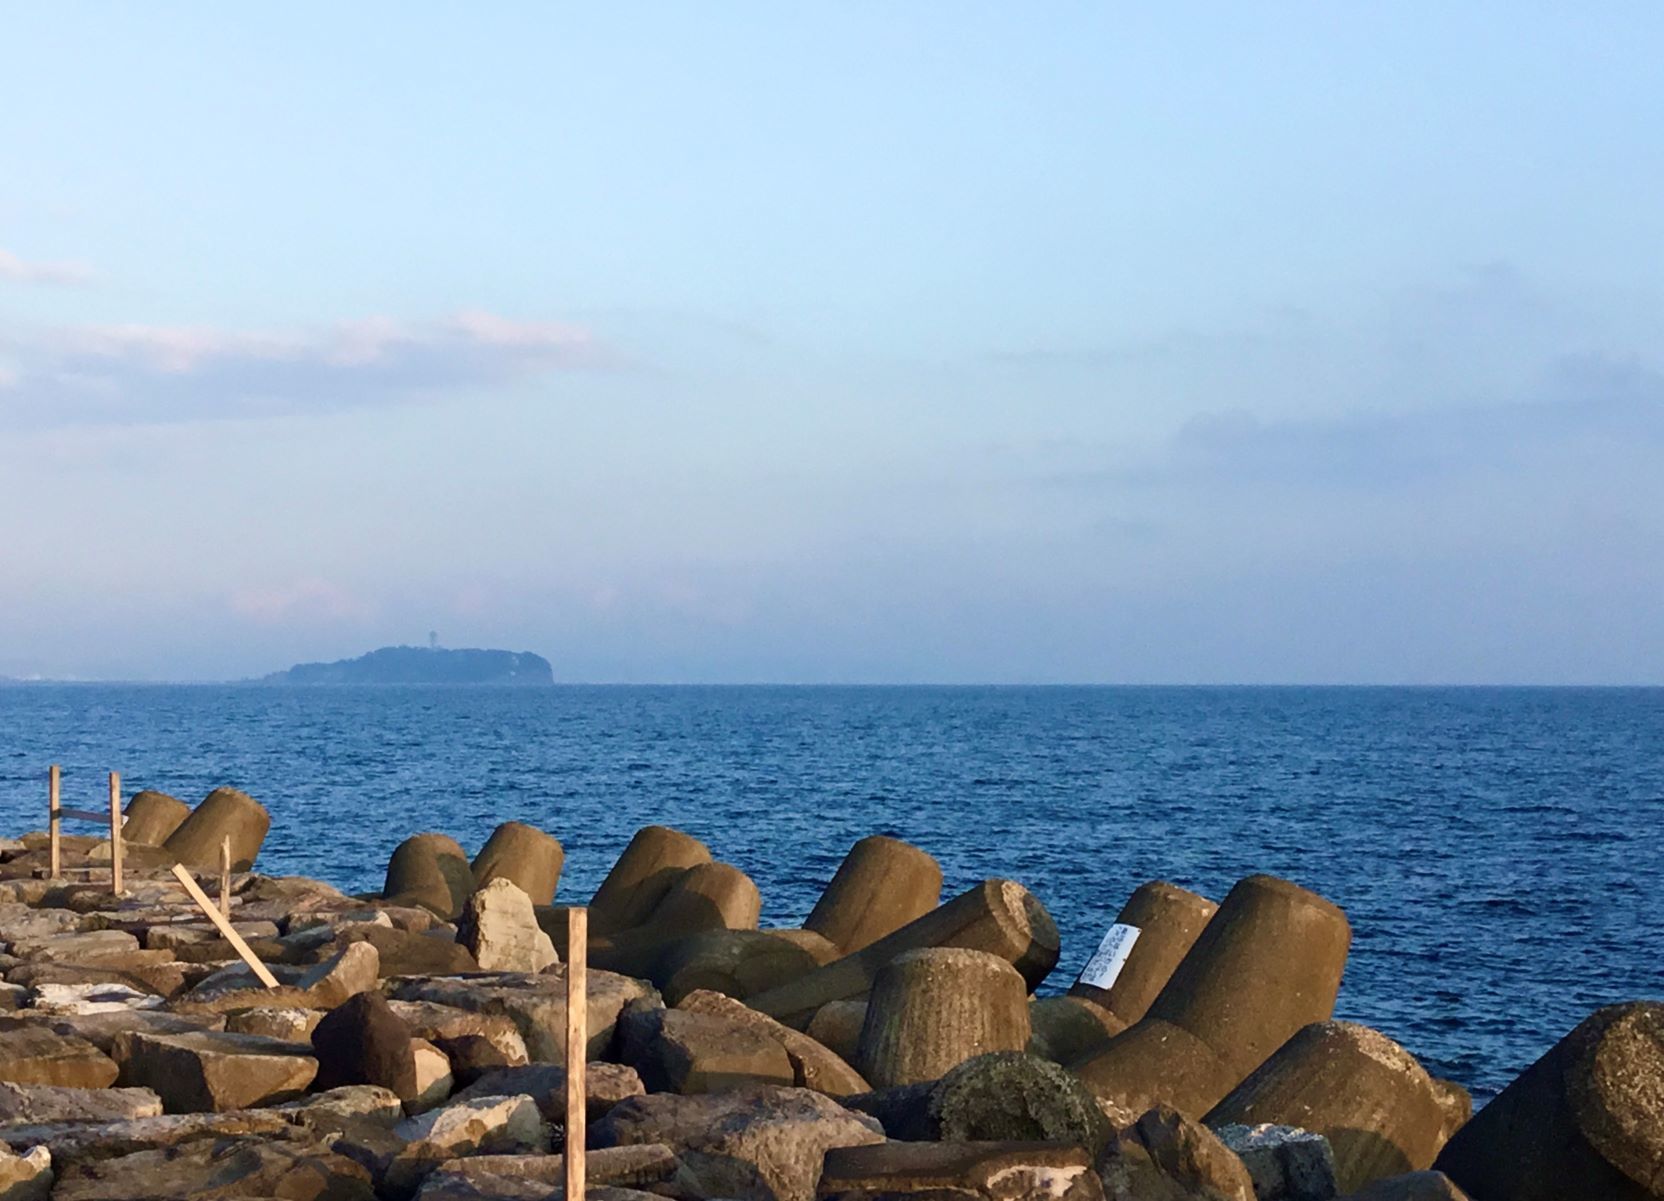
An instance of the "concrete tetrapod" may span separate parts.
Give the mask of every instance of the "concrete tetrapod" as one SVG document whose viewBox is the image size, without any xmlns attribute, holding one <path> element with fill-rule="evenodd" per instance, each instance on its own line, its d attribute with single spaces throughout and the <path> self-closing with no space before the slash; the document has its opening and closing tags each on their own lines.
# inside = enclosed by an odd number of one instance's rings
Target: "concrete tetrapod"
<svg viewBox="0 0 1664 1201">
<path fill-rule="evenodd" d="M 1456 1132 L 1436 1161 L 1436 1166 L 1477 1201 L 1657 1201 L 1664 1196 L 1664 1002 L 1640 1001 L 1601 1008 L 1579 1025 Z"/>
<path fill-rule="evenodd" d="M 873 987 L 858 1044 L 855 1066 L 876 1089 L 935 1080 L 966 1060 L 993 1051 L 1022 1051 L 1028 1044 L 1030 1029 L 1026 981 L 1007 961 L 986 952 L 956 948 L 934 947 L 905 952 L 880 969 Z"/>
<path fill-rule="evenodd" d="M 596 967 L 640 978 L 648 977 L 660 957 L 679 940 L 715 929 L 755 929 L 760 915 L 760 894 L 753 880 L 731 864 L 711 862 L 686 869 L 672 884 L 645 924 L 591 944 L 590 960 Z"/>
<path fill-rule="evenodd" d="M 212 791 L 164 841 L 163 848 L 183 865 L 219 868 L 224 838 L 230 836 L 233 871 L 251 871 L 270 826 L 270 816 L 263 806 L 247 794 L 235 789 L 223 787 Z"/>
<path fill-rule="evenodd" d="M 454 921 L 473 890 L 473 875 L 463 848 L 447 834 L 421 833 L 407 838 L 397 846 L 389 859 L 382 896 L 400 904 L 425 908 L 447 921 Z"/>
<path fill-rule="evenodd" d="M 682 832 L 662 826 L 647 826 L 637 832 L 598 888 L 589 906 L 590 937 L 596 937 L 631 928 L 646 922 L 677 878 L 689 868 L 712 861 L 711 853 L 702 842 Z"/>
<path fill-rule="evenodd" d="M 1208 1126 L 1273 1124 L 1298 1127 L 1327 1138 L 1333 1151 L 1337 1182 L 1342 1192 L 1352 1192 L 1378 1179 L 1429 1168 L 1439 1150 L 1446 1119 L 1433 1080 L 1409 1052 L 1383 1034 L 1358 1024 L 1317 1022 L 1302 1029 L 1203 1117 Z"/>
<path fill-rule="evenodd" d="M 778 931 L 722 929 L 679 938 L 658 955 L 647 976 L 660 988 L 667 1004 L 674 1005 L 694 990 L 709 990 L 740 999 L 790 981 L 837 957 L 837 950 L 817 935 L 818 946 L 803 939 L 785 937 Z"/>
<path fill-rule="evenodd" d="M 167 794 L 152 790 L 142 790 L 131 798 L 126 807 L 122 835 L 124 843 L 160 847 L 190 815 L 190 807 L 184 802 Z"/>
<path fill-rule="evenodd" d="M 1038 898 L 1014 880 L 989 879 L 882 939 L 791 982 L 748 999 L 748 1005 L 801 1030 L 822 1006 L 831 1001 L 860 999 L 866 995 L 879 971 L 900 953 L 925 947 L 948 946 L 991 952 L 1015 966 L 1031 990 L 1056 966 L 1060 939 L 1055 925 Z"/>
<path fill-rule="evenodd" d="M 1351 937 L 1345 915 L 1329 901 L 1285 880 L 1258 874 L 1237 883 L 1141 1020 L 1074 1068 L 1100 1098 L 1139 1114 L 1164 1102 L 1192 1117 L 1205 1113 L 1302 1027 L 1331 1017 Z"/>
<path fill-rule="evenodd" d="M 805 1033 L 833 1050 L 844 1059 L 853 1062 L 856 1058 L 861 1030 L 864 1025 L 867 1003 L 865 997 L 857 1000 L 841 1000 L 829 1002 L 819 1008 L 805 1027 Z"/>
<path fill-rule="evenodd" d="M 476 890 L 496 878 L 507 879 L 525 892 L 535 905 L 552 905 L 564 863 L 564 851 L 557 838 L 541 830 L 516 820 L 499 824 L 473 861 L 471 872 Z"/>
<path fill-rule="evenodd" d="M 1029 1004 L 1031 1031 L 1030 1052 L 1060 1064 L 1068 1064 L 1095 1053 L 1126 1028 L 1126 1024 L 1115 1014 L 1084 997 L 1067 995 L 1031 999 Z"/>
<path fill-rule="evenodd" d="M 1091 1001 L 1117 1016 L 1124 1026 L 1140 1021 L 1219 907 L 1207 898 L 1163 881 L 1152 881 L 1136 889 L 1116 918 L 1116 925 L 1136 929 L 1139 933 L 1120 971 L 1108 988 L 1098 986 L 1082 975 L 1069 990 L 1069 994 Z"/>
<path fill-rule="evenodd" d="M 847 954 L 867 946 L 935 908 L 941 899 L 942 871 L 933 855 L 898 839 L 876 835 L 861 839 L 851 849 L 804 922 L 804 928 L 822 935 Z"/>
</svg>

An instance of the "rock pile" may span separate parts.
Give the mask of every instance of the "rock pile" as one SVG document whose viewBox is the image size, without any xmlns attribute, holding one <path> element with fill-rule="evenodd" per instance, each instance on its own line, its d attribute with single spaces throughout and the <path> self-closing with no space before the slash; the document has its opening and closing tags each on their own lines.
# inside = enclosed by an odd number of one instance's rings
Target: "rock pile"
<svg viewBox="0 0 1664 1201">
<path fill-rule="evenodd" d="M 776 1200 L 954 1198 L 1149 1201 L 1664 1199 L 1664 1003 L 1640 1001 L 1596 1012 L 1475 1117 L 1461 1086 L 1431 1077 L 1407 1050 L 1370 1028 L 1332 1020 L 1351 933 L 1340 909 L 1286 880 L 1251 876 L 1218 903 L 1158 881 L 1136 889 L 1080 979 L 1061 996 L 1032 995 L 1059 962 L 1059 935 L 1040 900 L 1014 880 L 989 880 L 941 902 L 942 872 L 930 854 L 889 837 L 857 842 L 800 929 L 760 929 L 756 884 L 686 833 L 652 826 L 636 834 L 590 903 L 586 1074 L 590 1197 Z M 555 837 L 519 822 L 502 825 L 473 859 L 447 835 L 418 833 L 394 850 L 380 895 L 351 897 L 320 881 L 252 873 L 270 818 L 247 794 L 221 788 L 193 810 L 160 793 L 138 793 L 129 806 L 128 888 L 118 897 L 97 878 L 98 840 L 65 837 L 65 868 L 95 868 L 87 882 L 48 878 L 42 835 L 0 843 L 0 1201 L 282 1197 L 303 1201 L 523 1201 L 564 1196 L 565 914 L 553 904 L 565 855 Z M 177 862 L 215 877 L 227 836 L 236 868 L 229 921 L 278 978 L 274 989 L 257 981 L 168 870 Z"/>
</svg>

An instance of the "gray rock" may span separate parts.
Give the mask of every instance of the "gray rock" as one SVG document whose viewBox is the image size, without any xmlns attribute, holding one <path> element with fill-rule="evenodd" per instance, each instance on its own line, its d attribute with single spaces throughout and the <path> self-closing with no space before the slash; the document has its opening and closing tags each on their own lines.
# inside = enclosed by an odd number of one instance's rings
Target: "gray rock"
<svg viewBox="0 0 1664 1201">
<path fill-rule="evenodd" d="M 110 1159 L 81 1161 L 63 1170 L 53 1191 L 54 1201 L 212 1201 L 230 1201 L 234 1198 L 287 1198 L 296 1201 L 374 1201 L 369 1172 L 319 1142 L 294 1140 L 261 1140 L 245 1138 L 225 1142 L 204 1139 L 180 1147 L 139 1151 Z"/>
<path fill-rule="evenodd" d="M 566 1013 L 564 968 L 554 967 L 540 974 L 498 973 L 460 977 L 402 978 L 392 983 L 388 993 L 393 1000 L 429 1002 L 483 1014 L 499 1014 L 512 1019 L 520 1033 L 532 1062 L 564 1063 L 565 1057 L 565 1025 Z M 612 1047 L 618 1016 L 625 1005 L 642 998 L 659 1004 L 658 994 L 649 983 L 597 969 L 587 974 L 587 999 L 588 1059 L 606 1059 Z"/>
<path fill-rule="evenodd" d="M 763 1201 L 814 1201 L 824 1155 L 831 1148 L 883 1142 L 883 1134 L 875 1119 L 849 1111 L 822 1094 L 805 1089 L 762 1086 L 753 1089 L 685 1097 L 672 1094 L 656 1094 L 624 1100 L 591 1130 L 590 1144 L 599 1147 L 663 1143 L 670 1146 L 682 1161 L 685 1179 L 697 1195 Z"/>
<path fill-rule="evenodd" d="M 65 1121 L 98 1122 L 158 1116 L 163 1112 L 161 1098 L 149 1088 L 82 1088 L 0 1083 L 0 1126 L 29 1125 Z M 0 1128 L 0 1140 L 5 1138 L 4 1130 Z"/>
<path fill-rule="evenodd" d="M 50 1196 L 54 1180 L 51 1154 L 46 1147 L 37 1146 L 21 1155 L 13 1154 L 0 1143 L 0 1201 L 45 1201 Z"/>
<path fill-rule="evenodd" d="M 256 1137 L 282 1137 L 292 1126 L 286 1116 L 270 1109 L 219 1114 L 187 1114 L 93 1123 L 76 1121 L 7 1127 L 3 1140 L 15 1149 L 39 1146 L 49 1147 L 58 1163 L 112 1158 L 140 1151 L 172 1148 L 203 1139 L 217 1140 Z"/>
<path fill-rule="evenodd" d="M 404 1144 L 387 1166 L 382 1179 L 384 1190 L 392 1197 L 411 1197 L 428 1174 L 448 1160 L 479 1154 L 526 1154 L 546 1149 L 547 1134 L 536 1104 L 529 1096 L 508 1097 L 483 1097 L 450 1104 L 407 1120 L 394 1128 L 393 1135 Z"/>
<path fill-rule="evenodd" d="M 309 1046 L 246 1035 L 206 1032 L 177 1035 L 124 1034 L 117 1041 L 115 1051 L 125 1081 L 155 1089 L 169 1113 L 226 1112 L 286 1100 L 304 1091 L 317 1074 L 318 1066 Z"/>
<path fill-rule="evenodd" d="M 263 986 L 246 966 L 239 964 L 215 973 L 173 1003 L 180 1013 L 223 1013 L 249 1008 L 302 1008 L 328 1011 L 355 994 L 376 988 L 379 971 L 379 956 L 373 945 L 354 942 L 328 961 L 309 968 L 271 966 L 272 973 L 281 983 L 275 990 Z"/>
<path fill-rule="evenodd" d="M 0 1030 L 0 1081 L 18 1084 L 39 1084 L 87 1088 L 103 1088 L 115 1083 L 118 1073 L 117 1064 L 91 1043 L 78 1037 L 63 1035 L 38 1026 Z"/>
<path fill-rule="evenodd" d="M 563 1195 L 565 1164 L 564 1154 L 531 1156 L 513 1155 L 485 1155 L 447 1161 L 425 1181 L 418 1195 L 419 1201 L 543 1201 Z M 586 1155 L 586 1197 L 593 1199 L 602 1194 L 622 1192 L 632 1185 L 647 1187 L 671 1185 L 676 1175 L 679 1161 L 668 1146 L 644 1145 L 593 1150 Z M 646 1198 L 653 1194 L 635 1193 Z"/>
<path fill-rule="evenodd" d="M 658 1008 L 631 1008 L 626 1010 L 619 1021 L 619 1057 L 637 1070 L 649 1091 L 694 1094 L 766 1084 L 794 1086 L 796 1073 L 781 1043 L 740 1022 L 719 1015 Z"/>
<path fill-rule="evenodd" d="M 1258 1201 L 1329 1201 L 1338 1195 L 1335 1161 L 1327 1140 L 1320 1135 L 1293 1127 L 1264 1124 L 1252 1126 L 1229 1124 L 1215 1128 L 1215 1132 L 1223 1143 L 1240 1157 L 1249 1172 Z"/>
<path fill-rule="evenodd" d="M 488 881 L 471 895 L 464 905 L 457 924 L 457 942 L 471 953 L 482 971 L 538 972 L 559 961 L 552 942 L 538 925 L 531 898 L 509 879 L 498 877 Z"/>
<path fill-rule="evenodd" d="M 484 1075 L 456 1095 L 455 1100 L 494 1096 L 528 1095 L 535 1100 L 544 1119 L 563 1128 L 565 1123 L 566 1068 L 545 1063 L 501 1069 Z M 629 1066 L 600 1062 L 586 1064 L 585 1081 L 586 1117 L 592 1125 L 616 1105 L 632 1097 L 645 1095 L 646 1090 L 637 1072 Z"/>
</svg>

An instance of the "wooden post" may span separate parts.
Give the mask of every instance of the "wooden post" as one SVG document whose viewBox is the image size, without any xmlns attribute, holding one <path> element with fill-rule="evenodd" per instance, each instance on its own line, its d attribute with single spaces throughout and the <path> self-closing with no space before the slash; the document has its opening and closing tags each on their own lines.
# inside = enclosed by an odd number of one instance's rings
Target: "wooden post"
<svg viewBox="0 0 1664 1201">
<path fill-rule="evenodd" d="M 49 873 L 51 878 L 57 878 L 61 873 L 60 815 L 61 771 L 59 765 L 53 763 L 49 769 Z"/>
<path fill-rule="evenodd" d="M 567 911 L 568 944 L 567 949 L 566 1000 L 567 1021 L 566 1040 L 565 1193 L 566 1198 L 579 1199 L 585 1197 L 585 1182 L 587 1022 L 586 980 L 587 966 L 587 908 L 575 907 Z"/>
<path fill-rule="evenodd" d="M 231 855 L 231 839 L 228 833 L 223 840 L 221 850 L 220 902 L 221 913 L 229 917 L 230 913 L 230 881 L 232 860 Z"/>
<path fill-rule="evenodd" d="M 122 867 L 122 852 L 123 848 L 120 774 L 112 771 L 109 775 L 109 801 L 111 853 L 111 884 L 113 893 L 118 896 L 123 892 Z"/>
<path fill-rule="evenodd" d="M 215 906 L 187 869 L 181 865 L 174 865 L 172 872 L 197 905 L 266 987 L 272 989 L 279 987 L 279 982 Z"/>
</svg>

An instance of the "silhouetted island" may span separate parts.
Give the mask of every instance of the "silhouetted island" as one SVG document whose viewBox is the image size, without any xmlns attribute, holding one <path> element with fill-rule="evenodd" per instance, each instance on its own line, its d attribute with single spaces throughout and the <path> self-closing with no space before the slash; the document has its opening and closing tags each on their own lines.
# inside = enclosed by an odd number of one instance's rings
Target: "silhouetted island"
<svg viewBox="0 0 1664 1201">
<path fill-rule="evenodd" d="M 554 684 L 550 662 L 535 653 L 485 649 L 450 649 L 398 646 L 377 649 L 357 658 L 325 663 L 306 663 L 262 677 L 257 683 L 283 685 L 429 684 L 509 685 L 518 686 Z"/>
</svg>

